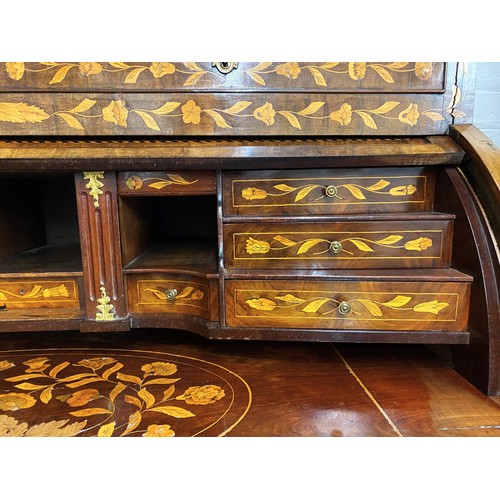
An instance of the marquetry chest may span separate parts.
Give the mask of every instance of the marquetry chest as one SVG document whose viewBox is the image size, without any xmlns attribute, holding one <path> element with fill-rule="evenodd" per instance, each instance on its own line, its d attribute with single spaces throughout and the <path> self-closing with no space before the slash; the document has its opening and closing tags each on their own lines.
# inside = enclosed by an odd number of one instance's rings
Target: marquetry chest
<svg viewBox="0 0 500 500">
<path fill-rule="evenodd" d="M 473 66 L 453 63 L 331 63 L 1 63 L 0 68 L 0 331 L 62 331 L 103 332 L 145 328 L 182 329 L 214 339 L 280 340 L 381 343 L 396 342 L 428 344 L 472 382 L 490 395 L 500 393 L 498 263 L 498 153 L 470 123 L 473 98 Z"/>
</svg>

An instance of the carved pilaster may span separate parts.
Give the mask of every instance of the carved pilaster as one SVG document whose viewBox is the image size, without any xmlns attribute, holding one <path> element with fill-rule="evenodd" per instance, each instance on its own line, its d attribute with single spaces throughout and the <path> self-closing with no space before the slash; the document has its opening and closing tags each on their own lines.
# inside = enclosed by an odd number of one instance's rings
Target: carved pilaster
<svg viewBox="0 0 500 500">
<path fill-rule="evenodd" d="M 125 316 L 125 307 L 122 272 L 120 240 L 118 220 L 118 208 L 116 174 L 99 171 L 78 173 L 75 176 L 84 276 L 86 310 L 88 318 L 99 321 L 112 321 Z"/>
</svg>

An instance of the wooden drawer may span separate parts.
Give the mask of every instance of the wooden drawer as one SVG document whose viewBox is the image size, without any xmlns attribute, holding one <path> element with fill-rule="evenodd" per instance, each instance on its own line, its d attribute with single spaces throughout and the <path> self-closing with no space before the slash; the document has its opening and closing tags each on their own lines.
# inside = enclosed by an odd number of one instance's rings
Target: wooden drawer
<svg viewBox="0 0 500 500">
<path fill-rule="evenodd" d="M 292 219 L 285 223 L 237 223 L 224 225 L 224 266 L 228 269 L 324 269 L 347 268 L 432 268 L 449 267 L 451 256 L 453 228 L 453 217 L 443 214 L 436 214 L 433 218 L 429 216 L 410 219 L 386 220 L 360 220 L 345 222 L 338 220 L 330 222 L 297 222 Z"/>
<path fill-rule="evenodd" d="M 307 328 L 353 330 L 361 329 L 374 330 L 463 331 L 467 328 L 470 290 L 470 283 L 465 281 L 439 282 L 425 282 L 413 281 L 409 275 L 406 281 L 322 281 L 306 280 L 302 281 L 280 280 L 229 280 L 225 281 L 226 325 L 237 327 L 252 327 Z"/>
<path fill-rule="evenodd" d="M 140 195 L 138 196 L 187 195 L 193 195 L 216 194 L 216 181 L 215 172 L 199 171 L 183 171 L 179 173 L 175 172 L 122 172 L 118 174 L 118 191 L 120 195 L 125 196 Z"/>
<path fill-rule="evenodd" d="M 223 174 L 223 212 L 225 216 L 298 215 L 321 215 L 351 213 L 387 213 L 432 210 L 434 187 L 434 171 L 430 168 L 412 168 L 333 169 L 289 170 L 245 171 L 234 171 Z"/>
<path fill-rule="evenodd" d="M 217 286 L 216 281 L 187 275 L 163 274 L 140 274 L 127 276 L 127 289 L 129 312 L 135 313 L 183 314 L 200 317 L 213 322 L 218 317 Z"/>
<path fill-rule="evenodd" d="M 238 62 L 236 68 L 225 75 L 209 62 L 7 62 L 0 64 L 0 91 L 37 90 L 46 92 L 66 90 L 91 92 L 100 91 L 134 91 L 161 92 L 195 90 L 232 92 L 241 90 L 263 92 L 305 92 L 336 92 L 343 91 L 358 92 L 382 90 L 386 92 L 422 91 L 433 92 L 442 92 L 444 87 L 445 64 L 441 62 Z M 169 110 L 161 110 L 157 113 L 167 113 Z"/>
<path fill-rule="evenodd" d="M 62 308 L 80 308 L 78 288 L 78 284 L 76 280 L 64 278 L 64 279 L 45 280 L 31 279 L 0 281 L 0 313 L 14 309 Z"/>
</svg>

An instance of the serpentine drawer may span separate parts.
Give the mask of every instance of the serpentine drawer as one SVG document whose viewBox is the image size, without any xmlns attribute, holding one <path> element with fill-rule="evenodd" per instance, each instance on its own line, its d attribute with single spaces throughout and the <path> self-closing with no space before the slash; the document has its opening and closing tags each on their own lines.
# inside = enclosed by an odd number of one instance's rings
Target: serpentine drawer
<svg viewBox="0 0 500 500">
<path fill-rule="evenodd" d="M 226 325 L 238 327 L 321 328 L 348 330 L 364 329 L 373 330 L 453 331 L 457 332 L 467 330 L 470 288 L 470 277 L 454 272 L 456 281 L 442 282 L 415 281 L 408 275 L 406 281 L 352 281 L 330 280 L 326 281 L 308 280 L 225 280 Z"/>
</svg>

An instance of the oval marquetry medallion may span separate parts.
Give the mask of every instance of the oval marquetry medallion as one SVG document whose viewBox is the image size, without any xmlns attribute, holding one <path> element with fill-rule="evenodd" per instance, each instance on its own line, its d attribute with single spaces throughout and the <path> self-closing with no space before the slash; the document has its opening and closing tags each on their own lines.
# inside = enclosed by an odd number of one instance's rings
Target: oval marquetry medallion
<svg viewBox="0 0 500 500">
<path fill-rule="evenodd" d="M 240 376 L 222 366 L 197 358 L 168 353 L 140 350 L 88 349 L 0 351 L 0 437 L 14 436 L 19 437 L 37 436 L 54 437 L 85 436 L 116 437 L 120 436 L 151 437 L 223 436 L 229 433 L 245 416 L 249 409 L 252 398 L 250 387 Z"/>
</svg>

